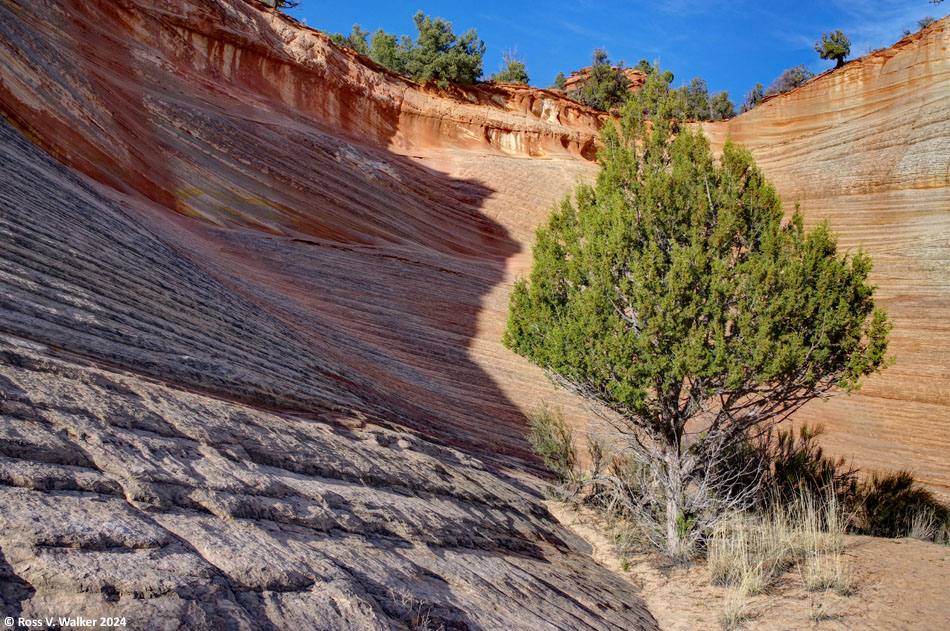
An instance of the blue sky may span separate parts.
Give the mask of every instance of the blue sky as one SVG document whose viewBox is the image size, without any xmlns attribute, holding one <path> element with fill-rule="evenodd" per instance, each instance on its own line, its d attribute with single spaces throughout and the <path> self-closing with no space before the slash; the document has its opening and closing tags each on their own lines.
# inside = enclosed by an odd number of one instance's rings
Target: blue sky
<svg viewBox="0 0 950 631">
<path fill-rule="evenodd" d="M 381 0 L 354 2 L 303 0 L 301 6 L 287 12 L 313 27 L 326 31 L 348 33 L 355 22 L 371 32 L 379 28 L 399 34 L 416 34 L 411 17 L 418 10 L 451 21 L 457 34 L 474 27 L 487 46 L 484 68 L 486 76 L 500 67 L 502 52 L 514 48 L 526 64 L 533 85 L 545 88 L 560 70 L 566 74 L 589 64 L 594 47 L 606 47 L 612 60 L 634 65 L 639 59 L 658 60 L 663 68 L 675 74 L 674 87 L 698 75 L 705 79 L 710 91 L 728 90 L 735 103 L 757 82 L 767 85 L 785 69 L 803 63 L 817 74 L 833 66 L 833 62 L 820 60 L 812 47 L 822 32 L 841 28 L 851 39 L 852 59 L 898 41 L 904 29 L 916 30 L 916 20 L 928 15 L 941 18 L 950 10 L 950 2 L 935 5 L 923 0 L 801 0 L 797 1 L 707 0 L 651 2 L 592 0 L 519 2 L 511 0 L 470 0 L 466 2 Z"/>
</svg>

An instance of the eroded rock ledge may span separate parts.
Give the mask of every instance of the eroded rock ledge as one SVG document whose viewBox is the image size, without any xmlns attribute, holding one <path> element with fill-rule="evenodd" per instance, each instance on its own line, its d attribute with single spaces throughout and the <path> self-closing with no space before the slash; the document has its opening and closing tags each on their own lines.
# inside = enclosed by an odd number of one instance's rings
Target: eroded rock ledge
<svg viewBox="0 0 950 631">
<path fill-rule="evenodd" d="M 579 551 L 584 544 L 554 523 L 537 496 L 459 452 L 405 433 L 370 427 L 351 429 L 277 414 L 62 359 L 47 347 L 2 334 L 0 338 L 0 582 L 5 614 L 36 618 L 48 615 L 125 616 L 138 629 L 471 629 L 652 629 L 655 623 L 629 588 Z"/>
</svg>

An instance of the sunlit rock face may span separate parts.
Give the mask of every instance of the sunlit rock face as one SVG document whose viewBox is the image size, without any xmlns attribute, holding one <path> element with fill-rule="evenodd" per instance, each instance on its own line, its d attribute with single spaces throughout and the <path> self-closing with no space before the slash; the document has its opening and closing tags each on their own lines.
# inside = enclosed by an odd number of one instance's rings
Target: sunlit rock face
<svg viewBox="0 0 950 631">
<path fill-rule="evenodd" d="M 853 455 L 858 466 L 883 469 L 910 468 L 942 494 L 950 499 L 950 97 L 950 20 L 943 19 L 886 49 L 879 50 L 816 78 L 793 91 L 766 101 L 751 111 L 727 122 L 703 125 L 716 147 L 728 137 L 752 150 L 757 162 L 774 182 L 789 212 L 797 201 L 809 225 L 827 219 L 840 238 L 840 248 L 854 252 L 862 248 L 873 257 L 872 281 L 879 286 L 876 295 L 894 321 L 891 348 L 897 363 L 868 381 L 858 395 L 810 404 L 798 416 L 799 421 L 824 424 L 828 431 L 822 442 L 840 455 Z"/>
</svg>

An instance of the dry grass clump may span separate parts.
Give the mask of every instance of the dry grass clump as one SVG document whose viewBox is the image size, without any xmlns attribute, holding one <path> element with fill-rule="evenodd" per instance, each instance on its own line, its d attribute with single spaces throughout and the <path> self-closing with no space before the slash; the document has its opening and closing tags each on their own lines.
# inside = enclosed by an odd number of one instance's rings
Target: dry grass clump
<svg viewBox="0 0 950 631">
<path fill-rule="evenodd" d="M 530 431 L 527 437 L 535 453 L 539 455 L 547 467 L 554 471 L 560 483 L 566 483 L 574 481 L 577 473 L 577 450 L 571 430 L 563 419 L 563 415 L 559 409 L 549 409 L 546 404 L 542 404 L 539 408 L 528 415 Z"/>
<path fill-rule="evenodd" d="M 853 586 L 850 569 L 842 553 L 846 521 L 833 495 L 821 502 L 810 495 L 804 494 L 792 503 L 773 503 L 762 513 L 735 514 L 718 525 L 707 540 L 707 565 L 714 583 L 733 587 L 740 596 L 754 596 L 767 590 L 781 574 L 793 567 L 799 567 L 804 587 L 810 591 L 832 589 L 843 595 L 851 593 Z M 727 605 L 728 611 L 736 608 L 732 605 Z"/>
<path fill-rule="evenodd" d="M 725 605 L 719 616 L 719 622 L 724 629 L 734 629 L 740 625 L 749 618 L 748 611 L 748 604 L 746 596 L 741 587 L 730 590 L 726 598 Z"/>
</svg>

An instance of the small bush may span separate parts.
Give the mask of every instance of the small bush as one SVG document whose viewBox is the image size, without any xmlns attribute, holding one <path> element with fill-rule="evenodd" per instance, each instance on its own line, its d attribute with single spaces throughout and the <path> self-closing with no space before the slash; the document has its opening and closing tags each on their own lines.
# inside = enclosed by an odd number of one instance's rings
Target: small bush
<svg viewBox="0 0 950 631">
<path fill-rule="evenodd" d="M 530 81 L 529 76 L 526 71 L 525 63 L 523 59 L 518 58 L 516 51 L 504 51 L 500 72 L 491 75 L 492 80 L 498 82 L 506 82 L 519 83 L 527 85 Z"/>
<path fill-rule="evenodd" d="M 768 88 L 764 91 L 764 96 L 769 96 L 786 92 L 798 87 L 816 75 L 803 65 L 798 66 L 784 70 L 780 76 L 776 78 Z"/>
<path fill-rule="evenodd" d="M 889 537 L 916 536 L 934 541 L 941 529 L 945 531 L 950 522 L 950 509 L 938 502 L 932 494 L 917 483 L 912 474 L 906 471 L 894 473 L 876 473 L 862 485 L 861 492 L 862 498 L 861 507 L 857 522 L 858 532 L 874 536 Z"/>
<path fill-rule="evenodd" d="M 756 86 L 746 93 L 743 101 L 740 106 L 739 110 L 740 114 L 749 111 L 758 105 L 762 100 L 764 96 L 764 90 L 762 84 L 757 83 Z"/>
<path fill-rule="evenodd" d="M 854 503 L 857 490 L 857 469 L 849 465 L 843 458 L 833 459 L 826 456 L 816 440 L 825 432 L 821 426 L 811 428 L 802 424 L 796 437 L 794 429 L 783 430 L 768 436 L 764 447 L 766 460 L 769 464 L 767 477 L 763 484 L 765 491 L 771 494 L 777 494 L 780 501 L 786 502 L 798 500 L 804 495 L 815 497 L 835 497 L 839 504 L 849 507 Z"/>
<path fill-rule="evenodd" d="M 744 591 L 741 587 L 731 590 L 727 596 L 724 609 L 720 614 L 719 621 L 723 629 L 730 630 L 738 627 L 749 618 L 747 607 L 747 598 Z"/>
<path fill-rule="evenodd" d="M 535 453 L 541 457 L 546 466 L 555 472 L 560 482 L 572 481 L 575 476 L 575 469 L 577 462 L 577 453 L 572 431 L 567 425 L 560 410 L 551 410 L 543 403 L 540 408 L 528 415 L 530 431 L 527 437 Z"/>
</svg>

